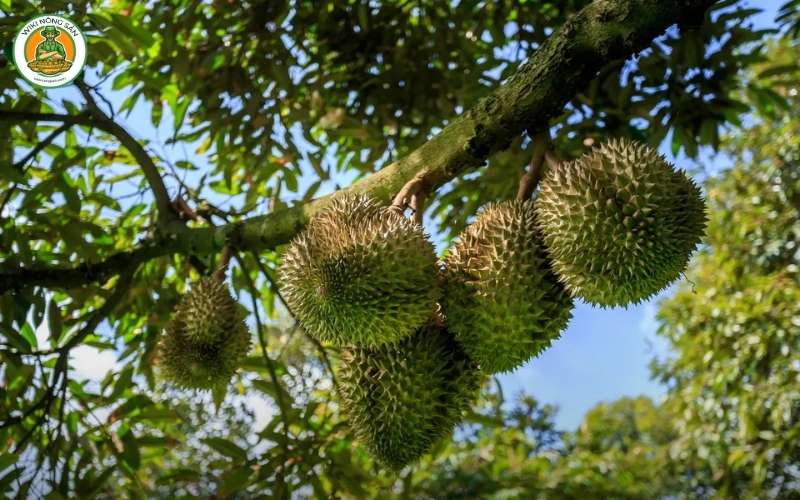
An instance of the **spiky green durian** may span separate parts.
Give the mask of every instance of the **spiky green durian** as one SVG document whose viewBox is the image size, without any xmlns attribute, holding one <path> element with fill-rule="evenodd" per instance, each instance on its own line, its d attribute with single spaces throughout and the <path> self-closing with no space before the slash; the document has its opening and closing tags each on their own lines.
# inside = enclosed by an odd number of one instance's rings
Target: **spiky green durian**
<svg viewBox="0 0 800 500">
<path fill-rule="evenodd" d="M 244 320 L 245 315 L 222 280 L 215 277 L 205 277 L 195 284 L 176 307 L 172 317 L 160 341 L 160 372 L 165 379 L 182 388 L 209 390 L 225 385 L 235 373 L 249 350 L 250 334 Z"/>
<path fill-rule="evenodd" d="M 390 208 L 380 206 L 363 196 L 346 196 L 336 201 L 312 220 L 306 229 L 294 239 L 284 255 L 280 273 L 281 288 L 290 309 L 306 330 L 321 340 L 343 345 L 375 346 L 402 339 L 426 322 L 435 309 L 440 292 L 437 277 L 438 272 L 434 248 L 420 226 Z"/>
<path fill-rule="evenodd" d="M 213 277 L 204 277 L 194 284 L 190 292 L 186 294 L 176 308 L 174 316 L 179 316 L 183 324 L 183 333 L 188 340 L 196 342 L 212 342 L 230 327 L 233 318 L 237 316 L 238 303 L 232 296 L 224 281 Z"/>
<path fill-rule="evenodd" d="M 450 434 L 454 426 L 477 396 L 481 376 L 476 366 L 464 353 L 447 330 L 430 322 L 402 341 L 373 348 L 349 348 L 343 352 L 338 375 L 340 395 L 345 413 L 356 436 L 374 458 L 385 466 L 398 470 L 430 451 L 439 441 Z"/>
<path fill-rule="evenodd" d="M 627 305 L 647 299 L 676 279 L 684 269 L 692 252 L 701 239 L 706 222 L 705 207 L 699 188 L 683 171 L 677 170 L 652 148 L 626 139 L 611 141 L 578 159 L 555 166 L 544 176 L 536 203 L 537 220 L 555 271 L 570 292 L 590 303 L 603 306 Z"/>
<path fill-rule="evenodd" d="M 444 286 L 442 305 L 448 325 L 467 354 L 486 372 L 493 373 L 512 370 L 546 349 L 565 327 L 571 317 L 572 301 L 551 270 L 536 224 L 533 204 L 529 201 L 508 201 L 498 204 L 489 204 L 462 234 L 445 259 Z"/>
</svg>

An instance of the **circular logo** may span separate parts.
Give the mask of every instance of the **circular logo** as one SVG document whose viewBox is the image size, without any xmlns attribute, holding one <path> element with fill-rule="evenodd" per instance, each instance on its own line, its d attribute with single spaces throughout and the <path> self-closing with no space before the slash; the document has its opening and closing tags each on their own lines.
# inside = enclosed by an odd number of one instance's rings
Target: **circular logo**
<svg viewBox="0 0 800 500">
<path fill-rule="evenodd" d="M 73 22 L 66 18 L 54 15 L 42 15 L 27 21 L 21 28 L 14 39 L 13 50 L 13 61 L 21 75 L 32 84 L 46 88 L 60 87 L 71 83 L 80 73 L 86 62 L 86 43 L 83 33 Z"/>
</svg>

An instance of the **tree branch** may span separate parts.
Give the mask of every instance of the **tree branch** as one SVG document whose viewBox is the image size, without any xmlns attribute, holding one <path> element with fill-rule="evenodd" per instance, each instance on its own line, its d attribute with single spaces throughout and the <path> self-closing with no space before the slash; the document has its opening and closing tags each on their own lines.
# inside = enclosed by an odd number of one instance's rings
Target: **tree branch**
<svg viewBox="0 0 800 500">
<path fill-rule="evenodd" d="M 19 451 L 27 440 L 47 417 L 61 376 L 67 377 L 70 350 L 83 342 L 118 305 L 121 300 L 128 291 L 131 279 L 136 267 L 129 265 L 125 270 L 111 293 L 101 307 L 94 310 L 84 326 L 62 346 L 53 351 L 60 353 L 52 374 L 51 381 L 40 399 L 19 416 L 14 417 L 10 416 L 0 423 L 0 429 L 19 424 L 40 408 L 44 409 L 42 415 L 17 444 L 15 451 Z M 66 384 L 66 380 L 61 383 Z"/>
<path fill-rule="evenodd" d="M 562 112 L 564 106 L 607 62 L 627 57 L 647 46 L 657 35 L 676 22 L 695 21 L 715 0 L 597 0 L 572 17 L 544 43 L 540 49 L 503 85 L 482 100 L 473 108 L 446 127 L 436 136 L 402 159 L 335 194 L 238 223 L 233 232 L 238 239 L 237 247 L 253 250 L 272 248 L 287 242 L 304 227 L 308 220 L 330 203 L 331 199 L 344 193 L 364 193 L 387 204 L 412 178 L 424 181 L 427 191 L 433 191 L 458 175 L 482 165 L 487 157 L 508 147 L 511 141 L 531 123 L 545 123 Z"/>
<path fill-rule="evenodd" d="M 489 156 L 504 149 L 532 123 L 547 123 L 562 112 L 564 105 L 610 61 L 626 58 L 644 48 L 657 36 L 673 24 L 696 23 L 715 0 L 596 0 L 570 18 L 502 85 L 408 156 L 334 194 L 260 216 L 212 228 L 176 228 L 169 238 L 147 243 L 143 247 L 111 256 L 106 261 L 90 266 L 83 264 L 73 268 L 44 268 L 30 269 L 0 266 L 0 290 L 23 286 L 72 286 L 107 278 L 123 268 L 127 257 L 140 261 L 173 253 L 204 255 L 218 252 L 227 243 L 240 250 L 261 251 L 286 243 L 305 226 L 309 219 L 330 204 L 331 200 L 345 193 L 364 193 L 387 205 L 412 178 L 424 183 L 427 191 L 434 191 L 457 176 L 482 165 Z M 62 272 L 71 279 L 60 278 Z"/>
<path fill-rule="evenodd" d="M 15 122 L 26 121 L 61 122 L 63 127 L 75 125 L 94 126 L 114 136 L 129 151 L 139 165 L 153 193 L 158 211 L 159 225 L 164 226 L 179 219 L 170 202 L 169 196 L 163 181 L 153 160 L 141 144 L 120 125 L 100 110 L 90 92 L 90 88 L 82 81 L 76 80 L 76 84 L 87 102 L 87 112 L 74 115 L 55 113 L 45 113 L 9 110 L 0 110 L 0 121 L 11 121 Z"/>
<path fill-rule="evenodd" d="M 65 122 L 55 129 L 47 136 L 35 145 L 35 147 L 24 157 L 12 166 L 16 169 L 23 169 L 29 160 L 33 158 L 46 147 L 51 144 L 56 137 L 74 125 L 71 123 Z"/>
<path fill-rule="evenodd" d="M 124 147 L 129 150 L 140 166 L 153 193 L 158 211 L 159 225 L 165 226 L 174 221 L 178 220 L 177 214 L 171 204 L 170 199 L 162 178 L 153 160 L 141 144 L 113 119 L 100 110 L 91 93 L 91 89 L 83 80 L 77 79 L 75 84 L 86 101 L 87 107 L 93 118 L 95 125 L 115 136 Z"/>
<path fill-rule="evenodd" d="M 61 134 L 73 126 L 73 123 L 64 122 L 34 146 L 28 154 L 12 165 L 13 169 L 22 171 L 24 173 L 27 169 L 26 164 L 40 152 L 49 145 Z M 15 182 L 6 192 L 0 204 L 0 214 L 2 214 L 6 206 L 20 183 Z"/>
<path fill-rule="evenodd" d="M 137 265 L 150 260 L 170 253 L 165 246 L 151 243 L 131 251 L 119 252 L 98 263 L 84 263 L 74 266 L 53 266 L 19 267 L 12 263 L 3 263 L 0 267 L 0 294 L 8 290 L 12 290 L 35 286 L 41 286 L 51 288 L 65 288 L 79 286 L 86 283 L 103 282 L 120 273 L 130 265 Z"/>
<path fill-rule="evenodd" d="M 95 125 L 91 116 L 83 113 L 75 115 L 55 113 L 46 113 L 11 110 L 0 110 L 0 121 L 20 122 L 25 121 L 50 122 L 60 122 L 65 124 L 90 126 Z"/>
</svg>

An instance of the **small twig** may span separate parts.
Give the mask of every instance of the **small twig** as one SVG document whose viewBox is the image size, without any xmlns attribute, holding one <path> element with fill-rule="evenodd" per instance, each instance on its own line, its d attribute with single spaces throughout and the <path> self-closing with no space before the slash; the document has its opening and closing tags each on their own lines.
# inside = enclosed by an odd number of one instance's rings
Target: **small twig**
<svg viewBox="0 0 800 500">
<path fill-rule="evenodd" d="M 55 129 L 43 139 L 37 143 L 35 147 L 23 158 L 13 164 L 13 168 L 19 170 L 23 169 L 27 162 L 36 156 L 40 152 L 49 145 L 61 134 L 73 126 L 73 123 L 65 122 Z"/>
<path fill-rule="evenodd" d="M 56 378 L 57 372 L 56 370 L 50 385 L 49 383 L 45 392 L 39 400 L 27 409 L 19 417 L 10 417 L 0 423 L 0 430 L 17 424 L 23 421 L 43 406 L 45 406 L 55 389 L 54 387 L 57 377 Z"/>
<path fill-rule="evenodd" d="M 331 362 L 326 349 L 322 343 L 300 326 L 295 316 L 282 294 L 275 280 L 258 258 L 258 254 L 252 253 L 256 265 L 269 284 L 271 289 L 294 321 L 294 327 L 293 331 L 300 330 L 304 335 L 308 339 L 315 345 L 324 363 L 330 374 L 333 386 L 338 390 L 338 382 Z"/>
<path fill-rule="evenodd" d="M 257 334 L 261 350 L 270 378 L 275 386 L 276 399 L 283 423 L 284 443 L 283 441 L 282 452 L 283 457 L 279 474 L 282 479 L 285 474 L 286 464 L 289 457 L 289 450 L 288 445 L 290 437 L 289 432 L 290 424 L 289 413 L 283 397 L 284 390 L 279 378 L 275 369 L 274 362 L 270 357 L 267 350 L 267 345 L 263 330 L 263 324 L 261 320 L 256 297 L 260 295 L 254 282 L 249 275 L 249 271 L 244 264 L 244 260 L 237 253 L 234 256 L 239 264 L 243 276 L 247 282 L 251 299 L 254 317 L 256 324 Z"/>
<path fill-rule="evenodd" d="M 57 362 L 52 375 L 51 381 L 41 399 L 30 409 L 18 419 L 10 418 L 3 423 L 0 428 L 7 427 L 20 423 L 37 409 L 43 406 L 43 410 L 41 415 L 16 444 L 13 453 L 17 453 L 24 448 L 25 444 L 42 425 L 48 417 L 55 395 L 56 388 L 61 377 L 67 377 L 66 369 L 68 362 L 68 353 L 61 354 Z"/>
<path fill-rule="evenodd" d="M 549 130 L 546 129 L 536 134 L 533 138 L 533 143 L 531 160 L 527 169 L 520 179 L 517 197 L 518 200 L 528 200 L 536 189 L 544 173 L 545 157 L 550 144 Z"/>
<path fill-rule="evenodd" d="M 118 280 L 112 293 L 108 297 L 103 305 L 97 309 L 78 334 L 77 334 L 61 347 L 62 352 L 66 352 L 83 342 L 86 337 L 93 333 L 100 323 L 112 312 L 113 312 L 129 290 L 131 281 L 138 265 L 132 265 L 122 272 Z"/>
<path fill-rule="evenodd" d="M 54 438 L 50 438 L 49 446 L 55 456 L 56 447 L 59 447 L 59 441 L 61 437 L 64 424 L 65 407 L 67 399 L 67 388 L 69 380 L 69 365 L 67 364 L 64 369 L 60 391 L 60 407 L 58 413 L 58 418 L 55 430 L 52 432 L 55 436 Z M 55 474 L 55 464 L 53 464 L 52 469 L 53 474 Z"/>
<path fill-rule="evenodd" d="M 73 126 L 73 123 L 68 122 L 64 122 L 34 146 L 28 154 L 18 161 L 13 164 L 12 168 L 19 171 L 24 174 L 27 170 L 27 163 L 55 140 L 55 138 Z M 20 184 L 16 181 L 6 192 L 3 199 L 0 203 L 0 213 L 1 215 L 14 192 Z"/>
<path fill-rule="evenodd" d="M 142 145 L 111 117 L 105 114 L 98 106 L 91 92 L 92 88 L 78 78 L 75 84 L 86 101 L 86 105 L 96 124 L 101 125 L 103 129 L 115 136 L 137 161 L 153 193 L 158 211 L 159 222 L 162 227 L 178 217 L 172 206 L 166 187 L 155 163 Z"/>
</svg>

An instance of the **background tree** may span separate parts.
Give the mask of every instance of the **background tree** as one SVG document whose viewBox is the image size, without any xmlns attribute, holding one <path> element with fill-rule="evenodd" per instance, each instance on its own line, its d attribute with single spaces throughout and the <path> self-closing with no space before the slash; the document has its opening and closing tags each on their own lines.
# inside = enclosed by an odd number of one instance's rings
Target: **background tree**
<svg viewBox="0 0 800 500">
<path fill-rule="evenodd" d="M 697 257 L 688 275 L 688 281 L 660 310 L 661 333 L 670 341 L 675 354 L 656 366 L 656 373 L 670 388 L 667 404 L 681 430 L 673 448 L 673 456 L 684 467 L 682 479 L 702 493 L 710 491 L 725 497 L 769 495 L 781 497 L 800 490 L 800 447 L 800 393 L 797 383 L 800 372 L 800 309 L 800 280 L 798 275 L 800 224 L 800 148 L 796 80 L 773 81 L 772 88 L 789 99 L 787 108 L 767 108 L 756 118 L 757 124 L 725 141 L 724 149 L 735 159 L 736 165 L 708 183 L 709 205 L 712 216 L 707 235 L 708 248 Z M 776 46 L 770 51 L 775 61 L 797 61 L 798 49 L 795 43 Z"/>
<path fill-rule="evenodd" d="M 457 437 L 419 467 L 395 476 L 381 471 L 352 440 L 334 398 L 336 351 L 313 341 L 288 319 L 273 277 L 281 247 L 344 185 L 387 202 L 412 180 L 429 195 L 429 226 L 446 240 L 456 234 L 483 203 L 513 197 L 519 176 L 531 158 L 531 136 L 550 128 L 558 155 L 570 159 L 607 136 L 627 136 L 658 146 L 668 137 L 673 151 L 696 155 L 700 146 L 718 147 L 720 128 L 739 125 L 752 107 L 739 100 L 742 92 L 764 113 L 786 108 L 789 95 L 772 89 L 795 72 L 794 64 L 766 59 L 764 43 L 770 33 L 749 26 L 755 10 L 732 0 L 613 0 L 553 2 L 272 2 L 53 2 L 46 6 L 75 20 L 88 34 L 90 61 L 84 80 L 63 91 L 30 88 L 11 71 L 0 71 L 0 336 L 0 485 L 6 493 L 61 496 L 168 495 L 336 496 L 508 492 L 511 496 L 602 493 L 633 497 L 673 490 L 669 479 L 657 476 L 672 432 L 644 399 L 620 402 L 590 413 L 584 430 L 560 440 L 552 425 L 552 410 L 525 399 L 509 411 L 490 392 Z M 173 391 L 155 379 L 156 344 L 174 306 L 191 281 L 214 267 L 224 245 L 236 250 L 229 272 L 235 293 L 249 309 L 255 347 L 224 401 Z M 707 454 L 675 444 L 694 467 L 678 479 L 697 478 L 697 491 L 741 491 L 765 477 L 787 491 L 796 456 L 788 436 L 763 437 L 798 420 L 759 416 L 744 447 Z M 98 383 L 77 378 L 70 353 L 84 344 L 116 353 L 117 367 Z M 18 24 L 39 11 L 34 2 L 0 0 L 0 39 L 11 38 Z M 242 402 L 258 393 L 274 411 L 257 427 Z M 678 362 L 662 369 L 677 391 L 692 384 Z M 767 227 L 755 224 L 732 257 L 747 262 L 751 235 Z M 744 479 L 715 475 L 737 449 L 748 451 L 729 465 Z M 788 2 L 782 14 L 790 33 L 795 25 L 797 2 Z M 796 409 L 796 396 L 749 395 L 761 398 Z M 495 468 L 486 458 L 484 444 L 508 454 Z M 154 134 L 127 124 L 148 113 Z M 745 71 L 757 64 L 771 78 L 749 78 Z M 715 450 L 738 441 L 720 430 Z M 686 327 L 669 334 L 680 347 Z M 776 449 L 763 443 L 786 438 Z M 459 491 L 456 478 L 472 480 Z M 787 310 L 784 331 L 794 323 Z"/>
</svg>

